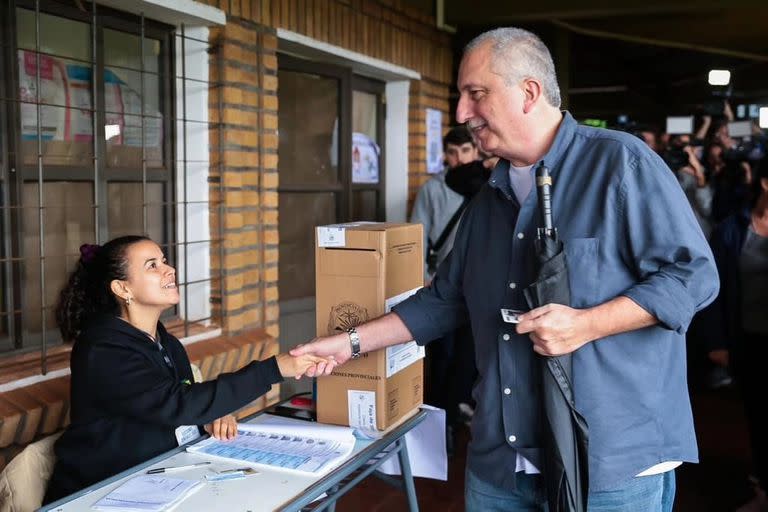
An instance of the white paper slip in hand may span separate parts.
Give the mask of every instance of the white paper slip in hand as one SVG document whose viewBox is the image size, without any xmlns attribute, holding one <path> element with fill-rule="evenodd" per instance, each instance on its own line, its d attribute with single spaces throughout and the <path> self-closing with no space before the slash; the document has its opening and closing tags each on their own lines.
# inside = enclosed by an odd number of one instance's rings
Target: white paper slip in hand
<svg viewBox="0 0 768 512">
<path fill-rule="evenodd" d="M 511 323 L 515 324 L 520 323 L 519 315 L 520 315 L 526 312 L 521 310 L 507 309 L 504 308 L 500 309 L 501 315 L 505 323 Z"/>
</svg>

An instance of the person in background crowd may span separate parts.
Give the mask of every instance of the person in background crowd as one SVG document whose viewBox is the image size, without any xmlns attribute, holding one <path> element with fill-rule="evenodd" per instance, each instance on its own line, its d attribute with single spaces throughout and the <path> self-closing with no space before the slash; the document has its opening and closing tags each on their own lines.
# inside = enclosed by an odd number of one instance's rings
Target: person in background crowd
<svg viewBox="0 0 768 512">
<path fill-rule="evenodd" d="M 691 144 L 691 138 L 687 135 L 676 135 L 670 141 L 670 146 L 663 157 L 675 175 L 684 192 L 698 222 L 706 238 L 708 239 L 712 228 L 710 220 L 712 212 L 713 193 L 711 188 L 708 184 L 705 169 L 696 154 L 696 150 Z"/>
<path fill-rule="evenodd" d="M 431 177 L 420 189 L 414 203 L 410 221 L 422 224 L 424 229 L 425 273 L 425 284 L 431 280 L 437 267 L 445 258 L 450 251 L 458 222 L 457 212 L 461 213 L 465 205 L 465 196 L 448 186 L 445 179 L 448 171 L 460 165 L 477 161 L 479 157 L 478 150 L 470 133 L 464 126 L 457 126 L 450 129 L 443 138 L 444 150 L 445 170 Z M 435 243 L 443 237 L 443 242 L 440 247 L 435 248 Z"/>
<path fill-rule="evenodd" d="M 645 142 L 648 147 L 654 152 L 658 152 L 659 147 L 658 138 L 656 132 L 652 129 L 648 127 L 640 127 L 634 131 L 635 135 Z"/>
<path fill-rule="evenodd" d="M 751 187 L 749 206 L 727 217 L 714 231 L 711 242 L 720 277 L 721 289 L 716 301 L 701 314 L 706 326 L 707 340 L 711 349 L 710 358 L 717 364 L 731 367 L 742 395 L 749 429 L 755 488 L 755 498 L 739 511 L 744 512 L 768 512 L 766 493 L 768 489 L 768 423 L 766 413 L 766 398 L 768 391 L 764 365 L 768 358 L 768 268 L 768 166 L 762 165 L 757 171 Z"/>
</svg>

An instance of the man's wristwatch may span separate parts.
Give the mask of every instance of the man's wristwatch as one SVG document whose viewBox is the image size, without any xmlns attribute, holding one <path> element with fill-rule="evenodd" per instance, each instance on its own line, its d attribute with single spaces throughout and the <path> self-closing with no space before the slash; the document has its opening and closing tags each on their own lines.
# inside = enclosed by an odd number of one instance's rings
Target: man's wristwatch
<svg viewBox="0 0 768 512">
<path fill-rule="evenodd" d="M 350 342 L 351 346 L 351 358 L 355 359 L 359 358 L 361 354 L 360 349 L 360 338 L 358 333 L 355 327 L 351 327 L 346 331 L 349 337 Z"/>
</svg>

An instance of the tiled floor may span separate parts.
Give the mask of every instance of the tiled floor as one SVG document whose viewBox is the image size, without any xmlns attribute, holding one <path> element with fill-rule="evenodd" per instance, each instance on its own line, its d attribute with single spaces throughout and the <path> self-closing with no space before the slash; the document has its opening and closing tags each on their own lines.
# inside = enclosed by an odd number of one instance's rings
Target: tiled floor
<svg viewBox="0 0 768 512">
<path fill-rule="evenodd" d="M 701 391 L 693 395 L 694 413 L 697 425 L 701 461 L 699 465 L 686 464 L 676 472 L 678 485 L 675 512 L 731 512 L 751 497 L 746 478 L 748 467 L 748 442 L 746 438 L 743 414 L 736 392 L 732 389 L 715 391 Z M 463 510 L 464 468 L 468 430 L 462 429 L 458 434 L 456 455 L 450 461 L 448 482 L 442 482 L 417 478 L 417 488 L 420 510 L 424 512 L 459 512 Z M 375 478 L 368 478 L 340 502 L 336 509 L 340 512 L 386 512 L 407 510 L 407 504 L 402 492 Z"/>
</svg>

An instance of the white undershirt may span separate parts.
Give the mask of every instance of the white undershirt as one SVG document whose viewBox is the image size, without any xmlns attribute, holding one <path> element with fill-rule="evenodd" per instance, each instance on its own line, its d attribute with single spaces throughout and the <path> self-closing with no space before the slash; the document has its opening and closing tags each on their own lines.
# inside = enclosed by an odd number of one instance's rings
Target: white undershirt
<svg viewBox="0 0 768 512">
<path fill-rule="evenodd" d="M 508 170 L 511 187 L 521 206 L 532 190 L 533 184 L 533 175 L 531 171 L 533 165 L 521 167 L 516 167 L 510 164 L 509 171 Z"/>
<path fill-rule="evenodd" d="M 680 461 L 667 461 L 655 465 L 647 469 L 636 475 L 636 477 L 650 476 L 667 472 L 673 470 L 683 463 Z M 536 466 L 518 452 L 517 452 L 515 472 L 523 472 L 526 474 L 539 474 L 540 472 Z"/>
<path fill-rule="evenodd" d="M 521 167 L 517 167 L 510 164 L 508 173 L 511 187 L 521 206 L 532 190 L 533 184 L 533 174 L 531 171 L 533 165 Z M 648 476 L 663 473 L 674 469 L 683 463 L 680 461 L 667 461 L 655 465 L 643 471 L 635 476 Z M 536 466 L 518 452 L 517 451 L 516 466 L 516 472 L 523 472 L 526 474 L 539 474 L 540 472 Z"/>
</svg>

